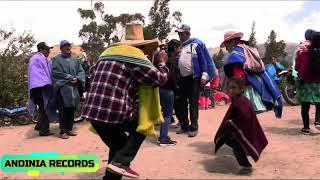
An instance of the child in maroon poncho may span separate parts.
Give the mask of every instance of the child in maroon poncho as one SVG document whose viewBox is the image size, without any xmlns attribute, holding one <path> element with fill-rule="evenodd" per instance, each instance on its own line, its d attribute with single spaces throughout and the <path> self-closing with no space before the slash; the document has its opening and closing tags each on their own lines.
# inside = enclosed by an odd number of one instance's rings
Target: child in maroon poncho
<svg viewBox="0 0 320 180">
<path fill-rule="evenodd" d="M 266 146 L 268 142 L 260 125 L 251 103 L 246 97 L 242 96 L 245 88 L 245 81 L 241 78 L 231 78 L 228 84 L 228 89 L 229 93 L 232 98 L 232 103 L 227 112 L 219 128 L 214 140 L 215 146 L 215 153 L 224 143 L 231 147 L 236 158 L 240 166 L 239 174 L 247 174 L 252 172 L 252 166 L 248 160 L 247 155 L 251 156 L 254 160 L 254 162 L 258 160 L 262 151 Z"/>
</svg>

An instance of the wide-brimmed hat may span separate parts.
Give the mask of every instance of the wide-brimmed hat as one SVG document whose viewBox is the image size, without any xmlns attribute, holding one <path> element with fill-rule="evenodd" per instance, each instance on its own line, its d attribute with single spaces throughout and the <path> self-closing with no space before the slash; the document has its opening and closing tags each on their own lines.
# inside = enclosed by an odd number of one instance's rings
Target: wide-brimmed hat
<svg viewBox="0 0 320 180">
<path fill-rule="evenodd" d="M 113 43 L 112 46 L 121 44 L 130 45 L 135 47 L 139 47 L 144 46 L 144 52 L 145 54 L 149 54 L 157 49 L 160 44 L 160 42 L 158 38 L 150 40 L 145 40 L 144 37 L 142 24 L 138 23 L 127 23 L 125 29 L 125 39 L 124 39 L 119 42 Z"/>
<path fill-rule="evenodd" d="M 224 39 L 222 43 L 220 45 L 221 48 L 225 47 L 224 43 L 227 41 L 228 41 L 235 38 L 240 38 L 240 40 L 243 36 L 243 33 L 242 32 L 228 31 L 224 34 Z"/>
</svg>

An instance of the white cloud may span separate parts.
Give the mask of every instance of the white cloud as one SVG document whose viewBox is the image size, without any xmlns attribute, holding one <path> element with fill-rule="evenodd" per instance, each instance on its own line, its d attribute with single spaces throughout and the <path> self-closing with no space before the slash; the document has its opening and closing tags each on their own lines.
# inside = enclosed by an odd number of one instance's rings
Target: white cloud
<svg viewBox="0 0 320 180">
<path fill-rule="evenodd" d="M 170 6 L 171 12 L 178 10 L 183 13 L 183 23 L 187 23 L 191 26 L 192 36 L 197 37 L 206 42 L 209 47 L 218 46 L 222 40 L 224 32 L 231 29 L 241 31 L 245 33 L 245 40 L 249 37 L 252 21 L 256 21 L 257 42 L 261 43 L 265 42 L 271 30 L 274 29 L 278 35 L 278 40 L 282 39 L 286 41 L 295 42 L 303 40 L 303 35 L 306 28 L 311 27 L 317 28 L 316 25 L 320 24 L 320 13 L 315 13 L 308 17 L 305 17 L 303 21 L 295 24 L 287 24 L 286 17 L 291 14 L 297 12 L 303 8 L 304 1 L 204 1 L 171 1 Z M 0 18 L 1 26 L 14 27 L 17 31 L 30 30 L 34 33 L 37 40 L 46 41 L 50 44 L 56 44 L 63 39 L 67 39 L 77 44 L 82 42 L 78 37 L 78 32 L 82 25 L 82 22 L 77 12 L 77 8 L 90 8 L 90 0 L 86 1 L 0 1 Z M 153 1 L 103 1 L 107 13 L 111 13 L 117 15 L 121 13 L 142 13 L 146 18 Z M 171 37 L 177 38 L 177 35 Z"/>
<path fill-rule="evenodd" d="M 210 1 L 190 2 L 183 4 L 179 1 L 175 1 L 175 5 L 173 2 L 173 7 L 182 10 L 184 21 L 191 25 L 191 30 L 193 35 L 202 39 L 211 46 L 218 46 L 223 39 L 224 32 L 228 30 L 237 30 L 245 33 L 244 39 L 249 38 L 251 26 L 254 19 L 256 22 L 256 31 L 257 41 L 261 43 L 265 42 L 271 30 L 274 29 L 278 32 L 287 31 L 287 29 L 278 28 L 282 25 L 285 25 L 284 19 L 289 14 L 300 10 L 303 6 L 303 1 L 294 1 L 289 3 L 286 1 Z M 233 29 L 219 30 L 219 28 L 214 30 L 212 27 L 228 27 Z M 285 39 L 289 41 L 291 39 Z"/>
</svg>

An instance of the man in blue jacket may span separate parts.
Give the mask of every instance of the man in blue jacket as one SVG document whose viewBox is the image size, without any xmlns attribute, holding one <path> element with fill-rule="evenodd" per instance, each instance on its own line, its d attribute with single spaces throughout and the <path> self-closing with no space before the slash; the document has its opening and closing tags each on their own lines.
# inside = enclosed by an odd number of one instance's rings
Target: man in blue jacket
<svg viewBox="0 0 320 180">
<path fill-rule="evenodd" d="M 181 125 L 181 129 L 176 133 L 179 134 L 188 133 L 189 137 L 195 137 L 198 133 L 198 102 L 200 90 L 200 87 L 202 87 L 218 73 L 215 70 L 215 66 L 204 43 L 196 38 L 190 38 L 190 26 L 183 24 L 177 31 L 180 39 L 182 43 L 182 49 L 178 64 L 181 77 L 180 83 L 181 87 L 181 90 L 177 96 L 175 103 L 175 105 L 178 111 L 176 113 L 178 119 Z M 190 119 L 191 123 L 189 126 L 188 111 L 188 103 L 189 101 Z"/>
<path fill-rule="evenodd" d="M 276 56 L 272 56 L 271 59 L 272 61 L 273 62 L 267 65 L 266 66 L 266 70 L 270 77 L 272 77 L 272 78 L 276 83 L 278 86 L 280 83 L 281 78 L 278 74 L 282 71 L 286 69 L 285 68 L 281 63 L 277 61 L 277 57 Z"/>
</svg>

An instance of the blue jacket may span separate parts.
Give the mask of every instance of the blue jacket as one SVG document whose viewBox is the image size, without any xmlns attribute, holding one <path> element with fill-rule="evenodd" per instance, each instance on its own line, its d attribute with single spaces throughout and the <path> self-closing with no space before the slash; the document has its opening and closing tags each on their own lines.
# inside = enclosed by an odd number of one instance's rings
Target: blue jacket
<svg viewBox="0 0 320 180">
<path fill-rule="evenodd" d="M 283 105 L 281 98 L 281 93 L 278 87 L 273 79 L 271 79 L 269 75 L 265 71 L 261 73 L 253 73 L 246 70 L 244 70 L 247 79 L 250 85 L 259 93 L 261 97 L 263 102 L 267 108 L 273 107 L 274 109 L 275 115 L 277 118 L 281 118 L 282 113 Z M 227 60 L 224 64 L 224 69 L 227 77 L 231 70 L 232 64 L 239 63 L 243 64 L 244 63 L 246 59 L 245 58 L 243 49 L 240 47 L 235 47 L 231 53 Z"/>
<path fill-rule="evenodd" d="M 285 69 L 283 65 L 277 62 L 275 64 L 269 63 L 271 64 L 267 64 L 265 68 L 267 72 L 269 75 L 270 76 L 274 79 L 273 80 L 277 81 L 282 80 L 280 79 L 282 78 L 278 77 L 277 73 L 277 69 L 279 71 L 281 71 Z"/>
<path fill-rule="evenodd" d="M 201 78 L 203 72 L 206 72 L 208 75 L 207 80 L 208 82 L 212 80 L 214 77 L 218 75 L 214 61 L 210 55 L 205 43 L 200 40 L 196 38 L 192 38 L 183 43 L 183 46 L 187 45 L 191 43 L 196 43 L 198 46 L 196 48 L 197 57 L 195 56 L 192 57 L 193 67 L 193 77 L 196 78 Z"/>
</svg>

